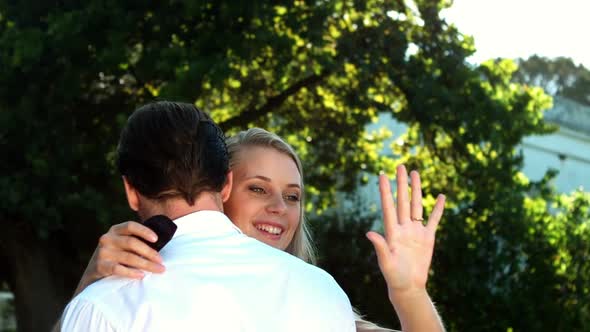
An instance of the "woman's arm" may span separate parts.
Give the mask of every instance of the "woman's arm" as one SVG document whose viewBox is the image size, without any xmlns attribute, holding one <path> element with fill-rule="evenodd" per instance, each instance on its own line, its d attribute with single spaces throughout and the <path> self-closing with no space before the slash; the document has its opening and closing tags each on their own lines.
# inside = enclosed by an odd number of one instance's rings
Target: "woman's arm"
<svg viewBox="0 0 590 332">
<path fill-rule="evenodd" d="M 399 318 L 402 326 L 402 331 L 444 331 L 444 326 L 425 288 L 424 289 L 409 293 L 390 295 L 390 299 Z"/>
<path fill-rule="evenodd" d="M 408 192 L 408 177 L 406 168 L 402 165 L 397 167 L 397 198 L 398 204 L 396 210 L 388 177 L 380 174 L 379 185 L 384 223 L 385 237 L 375 232 L 368 232 L 367 237 L 373 244 L 377 254 L 379 266 L 387 284 L 389 298 L 400 320 L 403 331 L 444 331 L 444 326 L 426 290 L 426 283 L 434 246 L 436 229 L 443 213 L 445 198 L 443 194 L 438 196 L 433 210 L 425 226 L 423 222 L 422 194 L 419 174 L 415 171 L 411 172 L 411 201 Z"/>
</svg>

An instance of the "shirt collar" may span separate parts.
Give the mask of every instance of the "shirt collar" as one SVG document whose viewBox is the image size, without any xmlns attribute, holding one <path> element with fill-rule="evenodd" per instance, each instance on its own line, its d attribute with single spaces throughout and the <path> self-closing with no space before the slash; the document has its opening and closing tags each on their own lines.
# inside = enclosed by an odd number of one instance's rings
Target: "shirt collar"
<svg viewBox="0 0 590 332">
<path fill-rule="evenodd" d="M 173 237 L 174 238 L 187 234 L 191 234 L 194 236 L 209 236 L 213 234 L 236 232 L 242 234 L 241 230 L 231 222 L 227 216 L 221 212 L 209 210 L 204 210 L 200 211 L 194 212 L 176 219 L 173 222 L 177 225 L 177 229 Z"/>
</svg>

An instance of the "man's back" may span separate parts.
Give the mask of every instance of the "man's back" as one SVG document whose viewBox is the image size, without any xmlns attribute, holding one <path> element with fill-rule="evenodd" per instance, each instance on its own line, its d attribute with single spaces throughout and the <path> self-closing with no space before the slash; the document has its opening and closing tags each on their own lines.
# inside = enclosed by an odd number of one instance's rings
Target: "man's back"
<svg viewBox="0 0 590 332">
<path fill-rule="evenodd" d="M 241 234 L 222 213 L 209 211 L 201 211 L 175 220 L 179 228 L 173 239 L 161 252 L 167 269 L 162 275 L 149 274 L 141 281 L 116 278 L 108 278 L 92 285 L 71 302 L 66 310 L 62 327 L 64 331 L 100 330 L 111 331 L 287 331 L 354 331 L 355 327 L 350 304 L 344 293 L 327 273 L 294 257 Z"/>
</svg>

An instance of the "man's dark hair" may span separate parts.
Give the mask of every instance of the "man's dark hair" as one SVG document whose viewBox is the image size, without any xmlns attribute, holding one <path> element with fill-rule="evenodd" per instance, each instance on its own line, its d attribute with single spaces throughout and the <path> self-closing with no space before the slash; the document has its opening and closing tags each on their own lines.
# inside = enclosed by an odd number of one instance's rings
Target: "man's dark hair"
<svg viewBox="0 0 590 332">
<path fill-rule="evenodd" d="M 205 191 L 220 192 L 225 182 L 229 168 L 228 155 L 223 133 L 208 115 L 191 104 L 166 101 L 159 101 L 139 107 L 129 118 L 121 134 L 117 152 L 117 166 L 119 171 L 140 194 L 152 199 L 163 199 L 181 195 L 191 206 L 199 194 Z"/>
</svg>

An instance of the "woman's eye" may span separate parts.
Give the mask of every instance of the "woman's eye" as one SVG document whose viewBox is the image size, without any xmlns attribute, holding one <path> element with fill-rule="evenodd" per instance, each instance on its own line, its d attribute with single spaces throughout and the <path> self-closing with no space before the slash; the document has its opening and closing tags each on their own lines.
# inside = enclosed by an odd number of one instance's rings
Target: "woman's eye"
<svg viewBox="0 0 590 332">
<path fill-rule="evenodd" d="M 264 189 L 263 189 L 259 187 L 257 187 L 253 186 L 249 188 L 249 190 L 255 193 L 264 193 Z"/>
<path fill-rule="evenodd" d="M 300 201 L 300 199 L 298 195 L 292 194 L 294 195 L 285 195 L 285 198 L 289 201 L 296 202 Z"/>
</svg>

